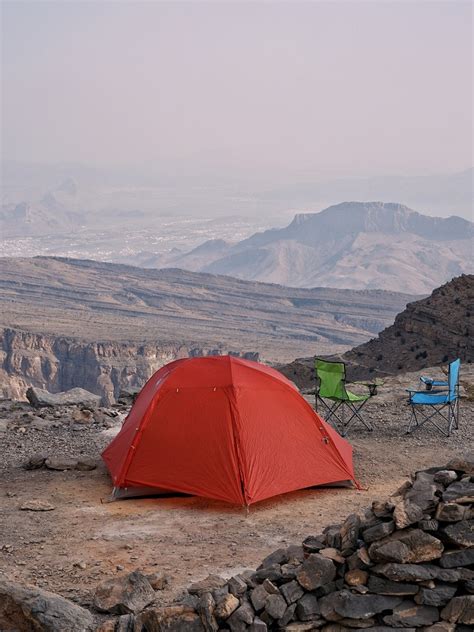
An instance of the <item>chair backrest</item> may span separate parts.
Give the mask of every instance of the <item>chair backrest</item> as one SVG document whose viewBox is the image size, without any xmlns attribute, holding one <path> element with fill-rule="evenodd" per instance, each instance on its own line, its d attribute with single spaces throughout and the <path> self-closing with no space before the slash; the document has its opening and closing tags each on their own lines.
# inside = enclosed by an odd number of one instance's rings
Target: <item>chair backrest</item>
<svg viewBox="0 0 474 632">
<path fill-rule="evenodd" d="M 319 387 L 318 394 L 322 397 L 339 399 L 344 400 L 348 399 L 345 387 L 345 364 L 342 362 L 337 362 L 327 361 L 316 358 L 315 362 L 316 378 L 319 382 Z"/>
<path fill-rule="evenodd" d="M 460 367 L 461 362 L 459 358 L 449 364 L 448 382 L 449 386 L 449 396 L 451 400 L 456 398 L 458 395 L 459 373 Z"/>
</svg>

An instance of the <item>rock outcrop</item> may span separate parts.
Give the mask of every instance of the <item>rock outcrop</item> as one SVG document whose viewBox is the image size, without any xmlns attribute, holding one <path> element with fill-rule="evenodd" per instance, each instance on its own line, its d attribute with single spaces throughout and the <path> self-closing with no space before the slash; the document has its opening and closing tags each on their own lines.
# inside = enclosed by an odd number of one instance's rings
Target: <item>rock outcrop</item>
<svg viewBox="0 0 474 632">
<path fill-rule="evenodd" d="M 352 365 L 353 373 L 358 376 L 374 374 L 392 374 L 420 369 L 424 367 L 444 364 L 458 357 L 464 362 L 474 362 L 474 347 L 472 343 L 472 337 L 474 333 L 474 275 L 463 275 L 434 290 L 430 297 L 408 304 L 405 310 L 396 317 L 393 325 L 383 330 L 376 338 L 353 349 L 342 357 Z"/>
<path fill-rule="evenodd" d="M 463 275 L 434 290 L 431 296 L 408 304 L 405 310 L 397 315 L 393 324 L 381 331 L 377 337 L 352 349 L 341 355 L 327 356 L 328 359 L 343 360 L 347 366 L 347 374 L 349 381 L 394 375 L 446 364 L 459 357 L 463 364 L 474 362 L 474 347 L 472 340 L 474 329 L 474 275 Z M 303 388 L 315 387 L 314 358 L 305 357 L 277 368 Z"/>
</svg>

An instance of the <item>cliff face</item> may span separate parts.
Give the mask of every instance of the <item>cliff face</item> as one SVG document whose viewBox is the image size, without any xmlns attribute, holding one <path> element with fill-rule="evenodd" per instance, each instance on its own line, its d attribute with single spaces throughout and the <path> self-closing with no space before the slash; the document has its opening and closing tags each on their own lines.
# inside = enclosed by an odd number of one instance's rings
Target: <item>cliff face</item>
<svg viewBox="0 0 474 632">
<path fill-rule="evenodd" d="M 174 359 L 187 356 L 230 353 L 266 361 L 288 361 L 295 357 L 314 352 L 342 352 L 367 339 L 391 322 L 412 296 L 376 290 L 360 292 L 322 288 L 304 290 L 238 280 L 226 277 L 173 270 L 148 270 L 126 266 L 88 261 L 42 258 L 24 259 L 0 258 L 0 393 L 7 397 L 23 397 L 29 384 L 54 392 L 80 387 L 101 395 L 109 404 L 123 387 L 140 386 L 162 365 Z"/>
<path fill-rule="evenodd" d="M 463 275 L 434 290 L 430 297 L 406 305 L 406 309 L 397 316 L 393 325 L 383 330 L 378 337 L 358 346 L 345 354 L 343 358 L 353 366 L 355 376 L 361 377 L 376 373 L 383 374 L 392 374 L 446 363 L 458 357 L 465 363 L 474 362 L 474 346 L 472 340 L 474 320 L 474 275 Z"/>
<path fill-rule="evenodd" d="M 109 405 L 114 402 L 122 388 L 133 387 L 141 387 L 155 371 L 168 362 L 183 357 L 227 353 L 226 349 L 163 345 L 149 343 L 143 344 L 108 342 L 84 342 L 72 339 L 31 333 L 9 328 L 0 330 L 0 393 L 4 398 L 24 399 L 26 390 L 31 385 L 53 392 L 63 391 L 78 386 L 102 396 L 104 404 Z M 247 358 L 258 360 L 258 354 L 249 352 L 241 355 Z"/>
<path fill-rule="evenodd" d="M 463 364 L 474 362 L 474 345 L 472 339 L 474 328 L 474 275 L 461 275 L 433 291 L 431 296 L 408 304 L 404 310 L 396 316 L 394 324 L 384 329 L 377 337 L 342 354 L 327 355 L 328 359 L 346 361 L 348 381 L 372 379 L 378 376 L 394 375 L 411 371 L 420 371 L 428 367 L 444 365 L 459 357 Z M 313 388 L 315 376 L 314 371 L 314 357 L 305 357 L 277 367 L 302 388 Z"/>
</svg>

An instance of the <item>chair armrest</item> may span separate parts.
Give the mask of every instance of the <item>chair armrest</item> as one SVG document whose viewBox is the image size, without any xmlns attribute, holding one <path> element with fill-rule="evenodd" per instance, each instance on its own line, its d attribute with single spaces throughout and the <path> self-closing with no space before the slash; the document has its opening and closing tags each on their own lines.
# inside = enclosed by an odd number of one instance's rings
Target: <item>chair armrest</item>
<svg viewBox="0 0 474 632">
<path fill-rule="evenodd" d="M 426 391 L 428 390 L 409 389 L 405 389 L 405 391 L 409 393 L 414 394 L 418 393 L 426 395 L 432 395 L 449 392 L 449 389 L 437 389 Z"/>
<path fill-rule="evenodd" d="M 372 396 L 377 394 L 377 387 L 382 385 L 383 383 L 359 381 L 353 381 L 351 382 L 345 382 L 346 386 L 354 384 L 355 385 L 360 385 L 366 387 L 369 391 L 369 395 Z"/>
<path fill-rule="evenodd" d="M 422 376 L 418 379 L 425 385 L 427 391 L 431 391 L 433 387 L 442 386 L 449 386 L 449 382 L 442 380 L 438 380 L 426 376 Z"/>
</svg>

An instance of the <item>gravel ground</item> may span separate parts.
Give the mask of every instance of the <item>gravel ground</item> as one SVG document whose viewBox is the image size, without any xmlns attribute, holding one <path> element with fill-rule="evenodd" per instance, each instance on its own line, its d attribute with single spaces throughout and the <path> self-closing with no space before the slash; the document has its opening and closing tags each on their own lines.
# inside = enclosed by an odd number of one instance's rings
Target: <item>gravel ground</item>
<svg viewBox="0 0 474 632">
<path fill-rule="evenodd" d="M 415 470 L 445 463 L 451 458 L 472 449 L 474 430 L 474 402 L 462 400 L 460 428 L 448 439 L 427 426 L 410 436 L 405 435 L 408 413 L 402 387 L 413 382 L 413 376 L 406 376 L 387 383 L 378 396 L 367 404 L 365 415 L 376 429 L 371 433 L 355 425 L 347 438 L 353 444 L 356 473 L 364 489 L 307 489 L 276 497 L 252 506 L 248 517 L 241 508 L 215 501 L 193 497 L 133 499 L 111 503 L 104 502 L 111 490 L 110 479 L 98 455 L 119 427 L 126 410 L 117 408 L 119 416 L 114 419 L 104 411 L 96 413 L 97 422 L 77 423 L 73 421 L 74 409 L 34 412 L 28 404 L 0 402 L 0 567 L 7 576 L 24 583 L 32 583 L 59 593 L 84 605 L 90 605 L 94 587 L 101 579 L 138 568 L 147 573 L 162 571 L 170 576 L 170 585 L 158 598 L 164 603 L 174 599 L 186 585 L 214 571 L 229 576 L 242 569 L 255 567 L 265 555 L 282 545 L 300 542 L 308 535 L 317 533 L 328 524 L 340 521 L 349 513 L 360 510 L 376 499 L 388 496 Z M 97 468 L 92 471 L 25 470 L 21 466 L 33 453 L 57 456 L 90 457 L 96 460 Z M 43 512 L 20 511 L 20 506 L 31 499 L 50 502 L 56 509 Z"/>
</svg>

